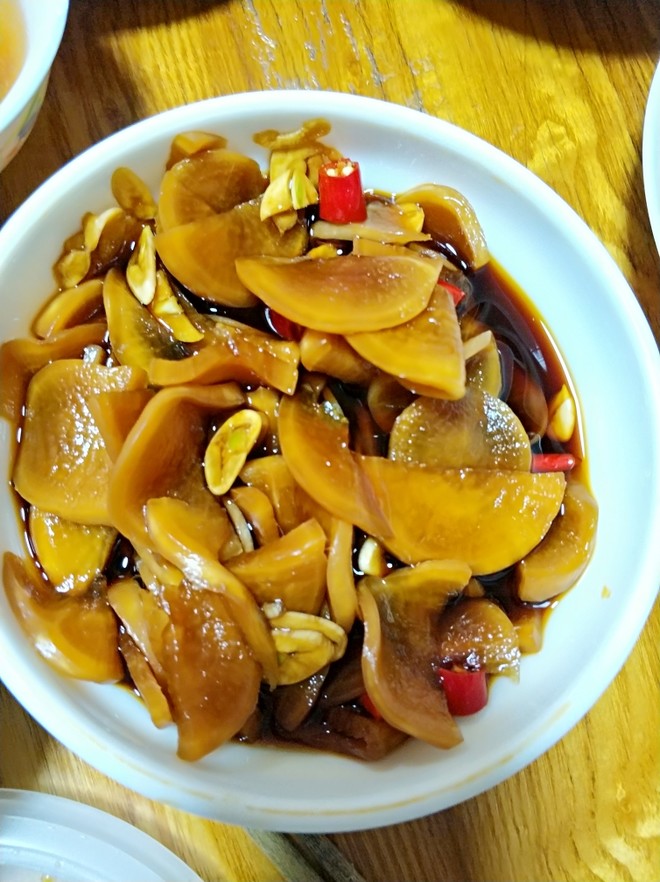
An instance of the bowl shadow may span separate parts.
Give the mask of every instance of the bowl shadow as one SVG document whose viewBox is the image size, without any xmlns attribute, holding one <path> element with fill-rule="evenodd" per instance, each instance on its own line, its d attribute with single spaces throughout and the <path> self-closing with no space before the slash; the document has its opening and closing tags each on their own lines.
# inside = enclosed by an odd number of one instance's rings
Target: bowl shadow
<svg viewBox="0 0 660 882">
<path fill-rule="evenodd" d="M 512 30 L 528 35 L 537 41 L 613 55 L 644 53 L 660 53 L 660 0 L 505 0 L 448 0 L 452 5 L 463 7 L 469 13 L 490 20 L 495 26 Z"/>
</svg>

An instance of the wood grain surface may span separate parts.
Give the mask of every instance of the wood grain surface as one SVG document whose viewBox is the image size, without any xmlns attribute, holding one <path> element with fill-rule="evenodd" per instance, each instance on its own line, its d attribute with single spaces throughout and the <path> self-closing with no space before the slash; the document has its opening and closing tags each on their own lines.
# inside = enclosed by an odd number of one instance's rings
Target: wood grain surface
<svg viewBox="0 0 660 882">
<path fill-rule="evenodd" d="M 641 170 L 641 135 L 648 88 L 660 54 L 660 0 L 267 0 L 72 0 L 68 26 L 53 70 L 46 103 L 27 145 L 0 177 L 0 223 L 48 176 L 88 146 L 132 122 L 174 106 L 215 95 L 271 88 L 333 89 L 383 98 L 449 120 L 497 145 L 539 175 L 582 216 L 621 266 L 660 341 L 660 263 L 647 218 Z M 553 749 L 507 782 L 457 807 L 416 822 L 330 838 L 368 882 L 604 882 L 656 882 L 660 877 L 660 609 L 657 605 L 624 668 L 590 713 Z M 285 841 L 251 837 L 248 831 L 198 819 L 134 795 L 96 772 L 48 737 L 0 687 L 0 786 L 42 790 L 90 803 L 124 818 L 158 839 L 208 881 L 276 882 L 294 874 L 285 854 L 300 836 Z"/>
</svg>

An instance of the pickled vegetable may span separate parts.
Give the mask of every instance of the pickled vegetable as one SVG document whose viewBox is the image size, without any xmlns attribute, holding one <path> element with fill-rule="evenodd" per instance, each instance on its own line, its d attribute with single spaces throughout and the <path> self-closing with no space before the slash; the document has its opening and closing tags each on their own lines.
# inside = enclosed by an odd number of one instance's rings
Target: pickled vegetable
<svg viewBox="0 0 660 882">
<path fill-rule="evenodd" d="M 402 569 L 383 579 L 364 579 L 359 586 L 360 606 L 365 625 L 365 637 L 362 655 L 362 670 L 368 695 L 384 719 L 400 730 L 442 748 L 452 747 L 462 740 L 460 731 L 449 713 L 444 695 L 434 682 L 430 659 L 436 654 L 434 623 L 448 598 L 460 592 L 470 577 L 470 569 L 460 562 L 446 561 L 429 561 L 412 568 Z"/>
<path fill-rule="evenodd" d="M 545 539 L 518 564 L 518 593 L 521 600 L 528 602 L 543 602 L 568 590 L 576 583 L 586 568 L 593 553 L 597 521 L 597 506 L 595 500 L 583 485 L 571 481 L 567 485 L 561 514 L 555 519 Z"/>
<path fill-rule="evenodd" d="M 166 231 L 174 227 L 209 216 L 227 211 L 242 203 L 259 197 L 267 185 L 259 165 L 255 161 L 236 152 L 221 148 L 195 152 L 171 166 L 162 179 L 158 203 L 158 231 Z"/>
<path fill-rule="evenodd" d="M 45 366 L 33 378 L 28 389 L 24 422 L 24 440 L 20 447 L 13 473 L 13 481 L 18 493 L 34 506 L 78 523 L 111 525 L 108 492 L 108 485 L 112 462 L 89 407 L 89 399 L 102 392 L 141 388 L 145 381 L 143 373 L 128 367 L 111 368 L 89 364 L 73 359 L 63 359 Z"/>
<path fill-rule="evenodd" d="M 269 306 L 290 320 L 318 331 L 341 334 L 380 330 L 402 324 L 420 313 L 428 303 L 437 278 L 437 271 L 432 262 L 411 255 L 407 257 L 357 257 L 350 255 L 327 260 L 289 259 L 282 257 L 244 258 L 236 260 L 236 269 L 243 284 Z"/>
<path fill-rule="evenodd" d="M 10 606 L 33 648 L 61 674 L 101 682 L 123 680 L 141 701 L 155 726 L 176 726 L 179 758 L 195 762 L 230 740 L 298 743 L 371 761 L 386 756 L 410 736 L 444 749 L 461 743 L 458 718 L 486 708 L 492 677 L 525 675 L 520 656 L 541 650 L 549 601 L 577 585 L 593 553 L 599 509 L 589 491 L 578 399 L 542 320 L 491 260 L 478 217 L 465 195 L 439 183 L 422 184 L 396 196 L 362 191 L 356 163 L 323 141 L 331 126 L 320 118 L 289 132 L 260 131 L 253 138 L 268 162 L 237 153 L 222 135 L 184 131 L 172 141 L 157 199 L 130 168 L 117 168 L 110 185 L 116 203 L 84 214 L 53 266 L 55 289 L 33 323 L 31 338 L 4 342 L 0 351 L 1 405 L 17 439 L 11 473 L 27 537 L 25 560 L 5 553 L 2 573 Z"/>
<path fill-rule="evenodd" d="M 307 242 L 307 234 L 303 225 L 299 223 L 282 235 L 271 221 L 264 223 L 259 216 L 259 202 L 251 201 L 237 206 L 228 211 L 182 225 L 158 234 L 156 238 L 157 253 L 167 269 L 188 289 L 198 295 L 216 303 L 240 307 L 254 305 L 257 301 L 235 270 L 235 260 L 254 255 L 284 255 L 292 257 L 302 254 Z"/>
</svg>

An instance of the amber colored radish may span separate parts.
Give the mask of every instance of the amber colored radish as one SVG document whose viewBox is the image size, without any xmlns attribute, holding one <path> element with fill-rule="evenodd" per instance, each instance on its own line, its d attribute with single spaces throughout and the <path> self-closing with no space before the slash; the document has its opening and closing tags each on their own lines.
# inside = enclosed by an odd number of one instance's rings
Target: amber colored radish
<svg viewBox="0 0 660 882">
<path fill-rule="evenodd" d="M 418 384 L 435 389 L 440 396 L 452 399 L 461 398 L 465 391 L 465 363 L 460 331 L 451 295 L 441 285 L 436 285 L 425 309 L 410 320 L 393 328 L 347 335 L 348 342 L 365 360 L 414 387 Z M 428 261 L 429 268 L 434 264 Z"/>
<path fill-rule="evenodd" d="M 8 600 L 18 621 L 36 650 L 55 670 L 66 676 L 97 682 L 116 682 L 122 678 L 123 672 L 117 646 L 118 634 L 117 621 L 104 596 L 93 591 L 81 596 L 61 595 L 31 574 L 21 559 L 7 551 L 3 560 L 3 581 Z"/>
<path fill-rule="evenodd" d="M 258 163 L 249 157 L 224 148 L 215 148 L 201 151 L 183 158 L 168 169 L 162 179 L 158 203 L 158 231 L 163 232 L 183 224 L 230 210 L 239 204 L 257 198 L 265 191 L 266 182 Z"/>
<path fill-rule="evenodd" d="M 108 498 L 109 475 L 112 463 L 89 407 L 89 400 L 102 392 L 145 388 L 144 372 L 127 367 L 112 368 L 85 363 L 76 359 L 61 359 L 41 369 L 32 379 L 27 393 L 23 440 L 20 446 L 13 474 L 14 486 L 23 498 L 40 509 L 82 524 L 111 525 Z"/>
<path fill-rule="evenodd" d="M 261 679 L 261 670 L 232 614 L 226 601 L 219 593 L 184 587 L 166 594 L 172 623 L 165 629 L 163 661 L 172 713 L 178 732 L 178 757 L 190 761 L 198 760 L 234 736 L 247 721 L 256 707 Z M 199 677 L 200 670 L 206 672 L 206 676 Z"/>
<path fill-rule="evenodd" d="M 569 481 L 567 485 L 561 514 L 557 517 L 543 541 L 517 565 L 518 594 L 521 600 L 528 602 L 542 602 L 569 590 L 580 578 L 593 554 L 598 516 L 598 505 L 588 489 L 580 483 Z"/>
<path fill-rule="evenodd" d="M 387 722 L 410 735 L 442 748 L 449 748 L 462 741 L 461 734 L 451 716 L 442 690 L 433 682 L 432 669 L 437 650 L 433 625 L 448 598 L 460 592 L 471 576 L 469 568 L 458 561 L 428 561 L 417 566 L 399 570 L 382 579 L 365 578 L 359 584 L 359 602 L 365 630 L 362 658 L 362 670 L 367 694 L 379 713 Z"/>
<path fill-rule="evenodd" d="M 414 256 L 411 252 L 410 256 L 346 256 L 329 259 L 289 259 L 282 257 L 240 258 L 236 262 L 236 269 L 241 282 L 267 305 L 292 321 L 317 331 L 345 334 L 380 330 L 402 324 L 420 313 L 426 307 L 436 283 L 438 270 L 433 262 Z"/>
<path fill-rule="evenodd" d="M 181 284 L 199 296 L 219 304 L 237 307 L 252 306 L 257 300 L 236 273 L 235 260 L 254 255 L 276 255 L 293 257 L 303 253 L 307 243 L 307 233 L 303 223 L 298 223 L 289 231 L 281 234 L 272 222 L 260 220 L 258 199 L 242 204 L 220 214 L 216 214 L 158 233 L 156 240 L 157 253 L 165 266 Z"/>
</svg>

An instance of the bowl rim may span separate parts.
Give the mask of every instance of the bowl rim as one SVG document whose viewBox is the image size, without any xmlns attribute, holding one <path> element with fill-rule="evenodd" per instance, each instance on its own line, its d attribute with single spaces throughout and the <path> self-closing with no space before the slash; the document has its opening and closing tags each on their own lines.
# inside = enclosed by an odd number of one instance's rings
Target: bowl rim
<svg viewBox="0 0 660 882">
<path fill-rule="evenodd" d="M 43 5 L 32 0 L 14 0 L 21 16 L 25 34 L 25 54 L 18 74 L 5 96 L 0 101 L 0 134 L 12 124 L 29 103 L 41 85 L 47 78 L 63 37 L 69 10 L 69 0 L 51 0 Z"/>
<path fill-rule="evenodd" d="M 411 123 L 424 134 L 451 139 L 453 149 L 467 144 L 479 148 L 482 165 L 493 161 L 499 173 L 511 171 L 529 187 L 530 198 L 543 197 L 564 225 L 590 238 L 590 259 L 611 271 L 611 287 L 626 300 L 627 313 L 639 354 L 657 391 L 654 401 L 660 403 L 660 354 L 641 307 L 609 252 L 572 208 L 545 183 L 509 155 L 475 135 L 448 122 L 413 109 L 374 98 L 328 91 L 322 95 L 339 114 L 349 108 L 355 117 L 367 106 L 390 115 L 398 124 Z M 272 111 L 273 101 L 286 102 L 280 109 L 308 114 L 318 90 L 264 90 L 223 96 L 173 108 L 135 123 L 93 145 L 54 174 L 9 218 L 0 234 L 0 242 L 20 236 L 23 223 L 31 222 L 35 206 L 42 210 L 81 175 L 91 174 L 95 162 L 123 150 L 140 139 L 161 141 L 165 132 L 172 134 L 203 113 L 215 113 L 221 126 L 223 110 L 250 118 L 268 102 L 267 111 Z M 523 744 L 518 754 L 509 757 L 496 768 L 486 770 L 480 778 L 467 784 L 460 801 L 475 796 L 525 767 L 560 739 L 588 712 L 622 667 L 644 626 L 656 596 L 660 570 L 660 545 L 649 550 L 644 563 L 644 591 L 637 597 L 638 605 L 626 607 L 625 627 L 620 629 L 625 638 L 616 655 L 600 655 L 588 669 L 595 677 L 597 688 L 591 688 L 588 703 L 573 700 L 564 714 L 549 721 L 535 737 L 533 748 Z M 390 802 L 358 816 L 348 811 L 324 815 L 320 826 L 318 814 L 306 818 L 302 812 L 282 810 L 279 816 L 261 806 L 246 806 L 234 822 L 271 829 L 311 831 L 352 830 L 409 820 L 456 803 L 440 804 L 443 787 L 437 788 L 403 807 Z M 136 774 L 141 781 L 140 793 L 151 790 L 151 795 L 164 800 L 162 786 L 134 763 L 123 778 L 110 770 L 112 751 L 94 742 L 94 760 L 80 748 L 80 741 L 95 741 L 95 733 L 70 732 L 63 724 L 55 732 L 51 720 L 46 728 L 68 747 L 108 775 L 135 789 Z M 657 501 L 655 525 L 660 530 L 660 484 L 650 488 Z M 648 427 L 660 437 L 660 405 L 651 415 L 655 422 Z M 39 709 L 33 702 L 29 712 L 39 719 Z M 22 679 L 18 672 L 10 678 L 15 687 Z M 194 804 L 185 809 L 195 812 Z"/>
<path fill-rule="evenodd" d="M 660 147 L 658 143 L 660 136 L 660 58 L 657 65 L 650 84 L 644 116 L 642 140 L 642 155 L 643 177 L 647 209 L 651 228 L 658 251 L 660 251 Z"/>
</svg>

